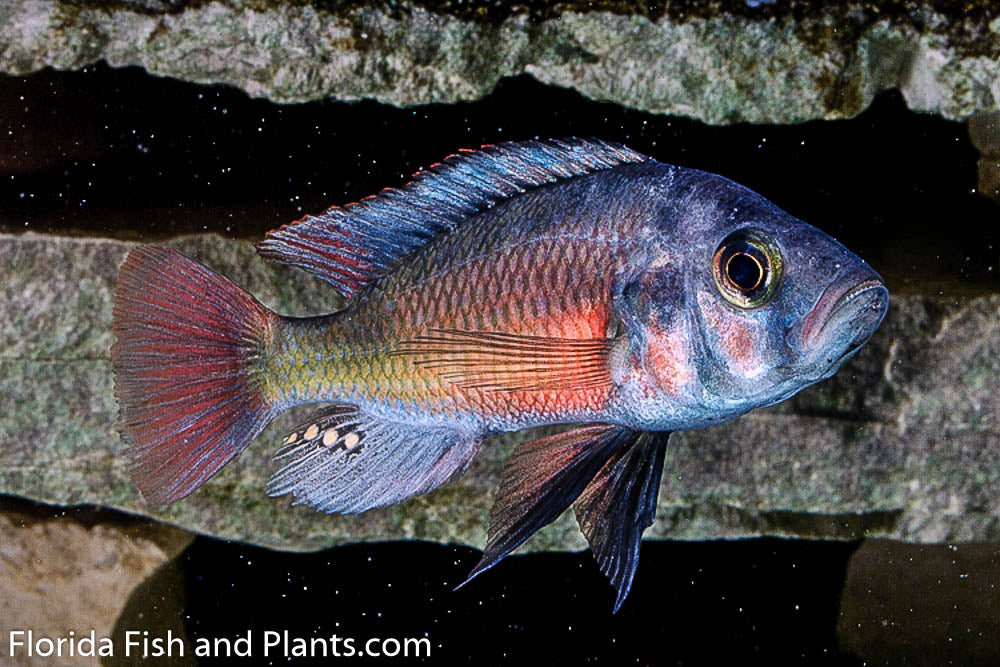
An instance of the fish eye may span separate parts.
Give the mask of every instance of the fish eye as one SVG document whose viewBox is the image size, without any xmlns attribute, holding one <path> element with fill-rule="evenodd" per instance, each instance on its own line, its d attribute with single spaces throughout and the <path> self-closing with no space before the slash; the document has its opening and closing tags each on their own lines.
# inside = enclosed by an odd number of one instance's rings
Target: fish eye
<svg viewBox="0 0 1000 667">
<path fill-rule="evenodd" d="M 751 309 L 764 305 L 774 294 L 782 276 L 783 265 L 779 250 L 769 235 L 758 229 L 746 228 L 730 234 L 718 246 L 713 259 L 713 271 L 717 288 L 722 296 L 730 303 L 740 308 Z"/>
</svg>

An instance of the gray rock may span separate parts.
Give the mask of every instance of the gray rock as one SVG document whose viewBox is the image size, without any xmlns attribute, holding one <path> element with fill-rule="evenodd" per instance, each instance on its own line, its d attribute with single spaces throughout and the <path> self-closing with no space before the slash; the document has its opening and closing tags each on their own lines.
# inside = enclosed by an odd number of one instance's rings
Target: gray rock
<svg viewBox="0 0 1000 667">
<path fill-rule="evenodd" d="M 1000 547 L 995 544 L 930 545 L 901 544 L 883 540 L 866 540 L 852 556 L 848 565 L 837 620 L 838 648 L 857 657 L 864 664 L 896 665 L 901 664 L 931 667 L 947 664 L 992 665 L 1000 653 L 1000 588 L 996 584 L 1000 560 Z"/>
<path fill-rule="evenodd" d="M 559 3 L 564 9 L 503 10 L 503 3 L 405 0 L 388 4 L 223 0 L 191 3 L 172 0 L 96 1 L 0 0 L 0 71 L 22 75 L 47 66 L 74 70 L 103 59 L 114 66 L 139 65 L 154 73 L 195 82 L 229 84 L 281 103 L 328 98 L 347 100 L 370 98 L 399 106 L 476 99 L 490 92 L 501 78 L 526 73 L 544 82 L 575 89 L 585 96 L 651 112 L 690 116 L 712 123 L 787 123 L 856 115 L 884 88 L 900 88 L 911 108 L 957 118 L 1000 107 L 1000 10 L 988 1 L 949 4 L 934 2 L 880 4 L 857 0 L 851 3 L 669 3 L 658 12 L 635 14 L 635 3 L 622 3 L 618 13 L 587 11 L 587 2 Z"/>
<path fill-rule="evenodd" d="M 1000 294 L 946 296 L 894 295 L 888 319 L 871 342 L 835 377 L 782 404 L 717 427 L 675 434 L 667 455 L 656 523 L 646 536 L 697 539 L 767 535 L 838 538 L 876 536 L 914 542 L 1000 541 L 1000 396 L 995 390 L 1000 364 Z M 488 512 L 504 458 L 524 433 L 488 442 L 463 479 L 401 505 L 356 516 L 328 516 L 264 495 L 265 482 L 275 467 L 270 459 L 281 438 L 309 413 L 301 408 L 283 416 L 234 462 L 191 497 L 166 507 L 149 508 L 125 474 L 117 432 L 109 355 L 113 288 L 118 266 L 132 243 L 117 241 L 26 235 L 0 237 L 0 301 L 7 316 L 0 319 L 0 442 L 0 491 L 57 504 L 93 503 L 146 515 L 198 532 L 287 549 L 310 549 L 348 542 L 410 538 L 482 546 Z M 169 244 L 221 271 L 280 313 L 302 315 L 336 309 L 338 297 L 321 281 L 255 257 L 251 244 L 201 236 L 173 240 Z M 531 541 L 529 549 L 577 549 L 585 546 L 570 512 Z"/>
</svg>

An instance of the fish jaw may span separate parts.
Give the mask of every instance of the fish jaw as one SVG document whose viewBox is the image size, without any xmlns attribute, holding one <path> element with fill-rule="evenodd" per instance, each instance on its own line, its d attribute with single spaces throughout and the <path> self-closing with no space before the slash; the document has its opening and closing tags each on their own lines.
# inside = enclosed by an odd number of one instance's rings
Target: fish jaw
<svg viewBox="0 0 1000 667">
<path fill-rule="evenodd" d="M 830 376 L 870 338 L 883 320 L 888 310 L 889 294 L 881 277 L 866 265 L 847 273 L 830 284 L 819 297 L 809 312 L 790 328 L 786 336 L 786 345 L 800 354 L 808 365 L 818 369 L 820 379 Z"/>
</svg>

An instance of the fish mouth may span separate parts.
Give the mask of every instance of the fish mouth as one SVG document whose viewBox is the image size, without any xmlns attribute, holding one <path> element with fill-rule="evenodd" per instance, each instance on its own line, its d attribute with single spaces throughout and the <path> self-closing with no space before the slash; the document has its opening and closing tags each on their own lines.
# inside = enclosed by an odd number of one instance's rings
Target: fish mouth
<svg viewBox="0 0 1000 667">
<path fill-rule="evenodd" d="M 828 362 L 837 366 L 844 361 L 868 340 L 883 320 L 888 309 L 889 293 L 882 280 L 875 272 L 867 267 L 848 273 L 834 281 L 823 293 L 806 316 L 789 331 L 787 341 L 790 346 L 810 356 L 821 356 Z"/>
</svg>

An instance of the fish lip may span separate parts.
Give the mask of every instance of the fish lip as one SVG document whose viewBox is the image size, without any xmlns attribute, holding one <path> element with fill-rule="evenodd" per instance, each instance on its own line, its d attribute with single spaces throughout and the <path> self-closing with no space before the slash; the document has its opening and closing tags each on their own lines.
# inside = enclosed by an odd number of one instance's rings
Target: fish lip
<svg viewBox="0 0 1000 667">
<path fill-rule="evenodd" d="M 819 349 L 828 338 L 827 334 L 838 329 L 853 328 L 855 333 L 841 354 L 837 354 L 837 360 L 844 360 L 866 341 L 874 332 L 884 318 L 888 308 L 889 294 L 881 277 L 869 268 L 866 267 L 843 274 L 831 283 L 819 298 L 806 316 L 788 333 L 788 345 L 807 353 Z"/>
</svg>

